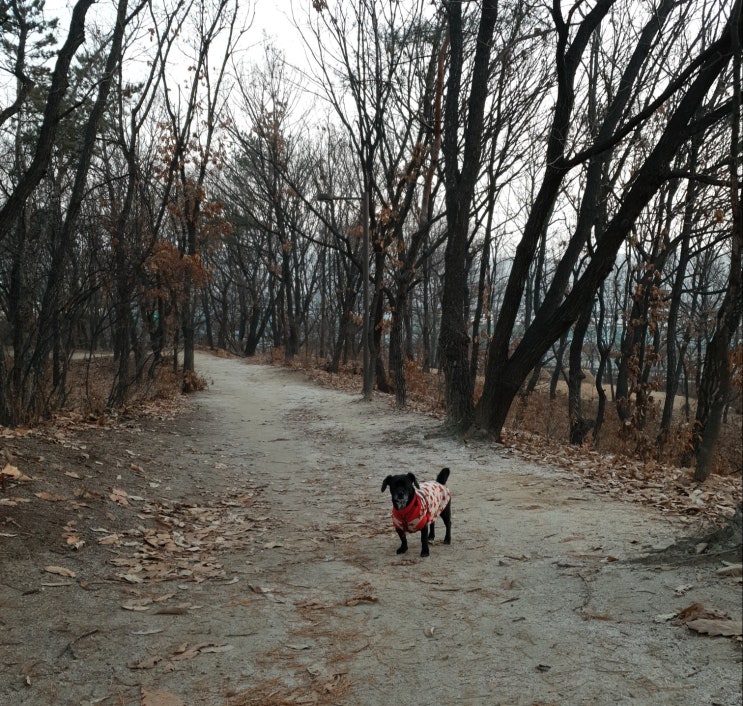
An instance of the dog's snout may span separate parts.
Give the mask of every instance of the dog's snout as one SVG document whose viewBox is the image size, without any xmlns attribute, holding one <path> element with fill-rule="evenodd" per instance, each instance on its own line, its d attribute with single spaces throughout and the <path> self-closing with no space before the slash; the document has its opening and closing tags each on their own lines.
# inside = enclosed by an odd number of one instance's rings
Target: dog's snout
<svg viewBox="0 0 743 706">
<path fill-rule="evenodd" d="M 393 493 L 393 503 L 397 509 L 401 509 L 405 507 L 408 503 L 408 496 L 407 492 L 403 489 L 399 489 Z"/>
</svg>

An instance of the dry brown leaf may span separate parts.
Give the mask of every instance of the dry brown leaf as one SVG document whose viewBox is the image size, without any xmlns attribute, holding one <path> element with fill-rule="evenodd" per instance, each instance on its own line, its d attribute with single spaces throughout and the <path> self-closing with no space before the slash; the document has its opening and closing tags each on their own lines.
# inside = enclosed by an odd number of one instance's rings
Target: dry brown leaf
<svg viewBox="0 0 743 706">
<path fill-rule="evenodd" d="M 717 575 L 722 576 L 739 577 L 743 575 L 743 564 L 729 564 L 717 570 L 716 573 Z"/>
<path fill-rule="evenodd" d="M 582 609 L 581 614 L 585 619 L 589 619 L 607 621 L 613 621 L 614 619 L 611 615 L 603 613 L 598 613 L 590 609 Z"/>
<path fill-rule="evenodd" d="M 149 598 L 139 598 L 137 599 L 132 599 L 124 602 L 120 605 L 124 610 L 133 611 L 138 611 L 140 612 L 148 610 L 153 601 Z"/>
<path fill-rule="evenodd" d="M 69 499 L 64 496 L 58 494 L 46 492 L 35 493 L 35 496 L 43 500 L 54 502 L 63 501 Z"/>
<path fill-rule="evenodd" d="M 161 615 L 183 615 L 188 614 L 191 604 L 183 604 L 183 605 L 175 606 L 164 607 L 157 610 L 154 614 Z"/>
<path fill-rule="evenodd" d="M 58 575 L 71 578 L 75 578 L 77 574 L 73 571 L 64 567 L 56 566 L 47 566 L 43 569 L 47 572 Z"/>
<path fill-rule="evenodd" d="M 725 613 L 721 611 L 712 609 L 706 609 L 702 603 L 693 603 L 677 613 L 674 624 L 687 624 L 690 622 L 698 620 L 729 620 L 729 616 Z"/>
<path fill-rule="evenodd" d="M 10 464 L 6 464 L 0 473 L 0 475 L 7 477 L 19 482 L 25 482 L 33 480 L 21 472 L 17 467 Z"/>
<path fill-rule="evenodd" d="M 694 603 L 679 611 L 676 615 L 676 620 L 681 623 L 696 619 L 702 616 L 705 610 L 703 604 L 699 603 Z"/>
<path fill-rule="evenodd" d="M 128 505 L 127 493 L 124 490 L 113 487 L 110 495 L 109 496 L 111 500 L 119 504 L 124 505 Z"/>
<path fill-rule="evenodd" d="M 696 632 L 710 635 L 711 636 L 739 636 L 743 635 L 743 624 L 741 620 L 723 619 L 715 619 L 699 618 L 685 623 L 688 628 Z"/>
<path fill-rule="evenodd" d="M 116 577 L 120 578 L 129 583 L 136 584 L 141 583 L 145 580 L 143 578 L 137 575 L 129 573 L 131 574 L 120 574 Z"/>
<path fill-rule="evenodd" d="M 221 653 L 229 651 L 235 648 L 233 645 L 225 644 L 214 644 L 202 648 L 200 651 L 202 654 L 213 653 Z"/>
<path fill-rule="evenodd" d="M 147 690 L 142 687 L 141 694 L 141 706 L 186 706 L 186 702 L 169 692 L 162 690 Z"/>
<path fill-rule="evenodd" d="M 231 650 L 231 647 L 223 644 L 209 643 L 201 643 L 194 645 L 190 645 L 190 643 L 185 643 L 180 646 L 170 655 L 170 659 L 174 661 L 189 660 L 194 658 L 203 652 L 211 651 L 210 652 L 220 651 L 219 648 L 227 647 Z"/>
<path fill-rule="evenodd" d="M 81 548 L 85 545 L 85 540 L 81 539 L 78 535 L 71 535 L 66 537 L 66 541 L 67 545 L 73 549 L 77 550 Z"/>
<path fill-rule="evenodd" d="M 361 596 L 357 596 L 350 599 L 345 602 L 345 606 L 352 607 L 358 605 L 362 603 L 377 603 L 379 598 L 369 595 L 363 595 Z"/>
</svg>

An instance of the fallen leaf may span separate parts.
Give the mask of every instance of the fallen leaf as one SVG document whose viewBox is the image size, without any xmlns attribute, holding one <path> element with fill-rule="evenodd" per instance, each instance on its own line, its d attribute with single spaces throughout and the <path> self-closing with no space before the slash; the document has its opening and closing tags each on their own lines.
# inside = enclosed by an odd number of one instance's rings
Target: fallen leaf
<svg viewBox="0 0 743 706">
<path fill-rule="evenodd" d="M 124 610 L 135 611 L 147 611 L 152 603 L 152 599 L 148 598 L 138 598 L 129 600 L 121 604 L 121 606 Z"/>
<path fill-rule="evenodd" d="M 164 630 L 160 628 L 152 629 L 138 631 L 134 631 L 128 634 L 135 636 L 145 636 L 162 633 Z"/>
<path fill-rule="evenodd" d="M 165 607 L 161 608 L 154 612 L 159 615 L 183 615 L 188 614 L 190 608 L 191 608 L 190 604 L 182 604 L 184 605 Z"/>
<path fill-rule="evenodd" d="M 721 611 L 712 609 L 706 609 L 702 603 L 693 603 L 682 610 L 678 612 L 674 624 L 679 625 L 699 620 L 729 620 L 729 616 L 725 613 Z"/>
<path fill-rule="evenodd" d="M 201 643 L 194 645 L 185 643 L 176 649 L 169 657 L 174 661 L 192 659 L 204 652 L 211 652 L 226 651 L 233 648 L 231 646 L 213 643 Z M 226 647 L 227 650 L 221 649 Z"/>
<path fill-rule="evenodd" d="M 604 613 L 598 613 L 590 609 L 584 609 L 580 612 L 585 619 L 590 619 L 606 621 L 613 621 L 614 619 L 611 615 Z"/>
<path fill-rule="evenodd" d="M 79 550 L 81 548 L 85 545 L 85 540 L 81 539 L 78 535 L 71 535 L 66 538 L 66 542 L 68 546 L 73 549 Z"/>
<path fill-rule="evenodd" d="M 716 571 L 716 575 L 723 576 L 739 577 L 743 575 L 743 564 L 729 564 L 721 568 Z"/>
<path fill-rule="evenodd" d="M 696 632 L 710 635 L 711 636 L 739 636 L 743 635 L 743 621 L 739 620 L 725 619 L 709 619 L 701 618 L 685 622 L 688 628 Z"/>
<path fill-rule="evenodd" d="M 143 583 L 144 579 L 142 577 L 132 574 L 119 574 L 118 577 L 129 583 L 137 584 L 139 583 Z"/>
<path fill-rule="evenodd" d="M 14 507 L 18 505 L 17 504 L 18 499 L 16 497 L 15 499 L 9 498 L 0 498 L 0 506 Z"/>
<path fill-rule="evenodd" d="M 169 692 L 162 690 L 146 690 L 142 687 L 141 692 L 141 706 L 186 706 L 186 702 Z"/>
<path fill-rule="evenodd" d="M 350 607 L 358 605 L 362 603 L 377 603 L 379 598 L 369 595 L 363 595 L 361 596 L 357 596 L 350 599 L 345 602 L 346 606 Z"/>
<path fill-rule="evenodd" d="M 111 500 L 119 504 L 124 505 L 128 505 L 127 493 L 124 490 L 114 487 L 110 495 L 109 496 Z"/>
<path fill-rule="evenodd" d="M 682 623 L 698 618 L 704 614 L 704 606 L 700 603 L 694 603 L 679 611 L 676 615 L 677 620 Z"/>
<path fill-rule="evenodd" d="M 225 644 L 220 645 L 212 645 L 204 647 L 199 651 L 202 653 L 220 653 L 230 651 L 235 648 L 233 645 Z"/>
<path fill-rule="evenodd" d="M 67 577 L 72 578 L 76 578 L 76 573 L 73 571 L 64 567 L 56 566 L 47 566 L 44 570 L 50 573 Z"/>
<path fill-rule="evenodd" d="M 109 535 L 98 540 L 98 543 L 102 545 L 108 545 L 115 544 L 119 543 L 119 535 L 115 533 L 110 535 Z"/>
<path fill-rule="evenodd" d="M 68 500 L 65 496 L 57 494 L 46 492 L 35 493 L 35 496 L 43 500 L 54 502 L 63 501 Z"/>
<path fill-rule="evenodd" d="M 31 478 L 22 473 L 18 468 L 10 464 L 6 464 L 0 473 L 2 475 L 10 478 L 16 481 L 20 482 L 24 482 L 31 481 Z"/>
</svg>

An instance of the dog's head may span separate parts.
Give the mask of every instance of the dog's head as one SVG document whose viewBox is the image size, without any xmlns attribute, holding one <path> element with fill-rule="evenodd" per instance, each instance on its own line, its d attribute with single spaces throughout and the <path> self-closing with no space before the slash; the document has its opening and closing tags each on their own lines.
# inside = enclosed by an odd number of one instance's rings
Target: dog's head
<svg viewBox="0 0 743 706">
<path fill-rule="evenodd" d="M 390 475 L 385 478 L 381 490 L 383 493 L 388 486 L 391 493 L 393 505 L 396 510 L 402 510 L 411 502 L 415 494 L 415 489 L 421 487 L 413 473 L 396 475 Z"/>
</svg>

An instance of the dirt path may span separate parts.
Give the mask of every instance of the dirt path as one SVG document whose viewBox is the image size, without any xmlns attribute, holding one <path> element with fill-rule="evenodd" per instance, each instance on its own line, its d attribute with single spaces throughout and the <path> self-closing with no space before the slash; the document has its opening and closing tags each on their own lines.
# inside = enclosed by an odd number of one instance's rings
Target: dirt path
<svg viewBox="0 0 743 706">
<path fill-rule="evenodd" d="M 734 706 L 741 703 L 741 648 L 733 639 L 704 637 L 658 618 L 697 602 L 741 618 L 741 579 L 717 577 L 715 563 L 662 566 L 631 561 L 644 553 L 673 543 L 680 525 L 644 507 L 614 501 L 581 488 L 580 480 L 523 462 L 501 447 L 481 443 L 464 445 L 435 435 L 438 423 L 421 416 L 395 414 L 380 400 L 365 404 L 355 396 L 314 386 L 297 373 L 200 355 L 197 366 L 211 384 L 184 418 L 67 436 L 57 447 L 41 449 L 27 439 L 13 442 L 17 465 L 34 478 L 34 493 L 56 478 L 60 501 L 43 505 L 52 518 L 34 526 L 39 501 L 0 508 L 6 531 L 0 539 L 1 704 L 140 704 L 144 706 L 278 704 L 458 704 L 559 705 L 673 704 Z M 413 470 L 420 479 L 433 478 L 442 465 L 452 468 L 453 543 L 433 543 L 430 559 L 419 559 L 417 540 L 402 558 L 391 523 L 389 494 L 379 492 L 385 475 Z M 70 550 L 69 533 L 86 542 L 76 551 Z M 43 570 L 55 566 L 74 572 L 74 577 Z"/>
</svg>

